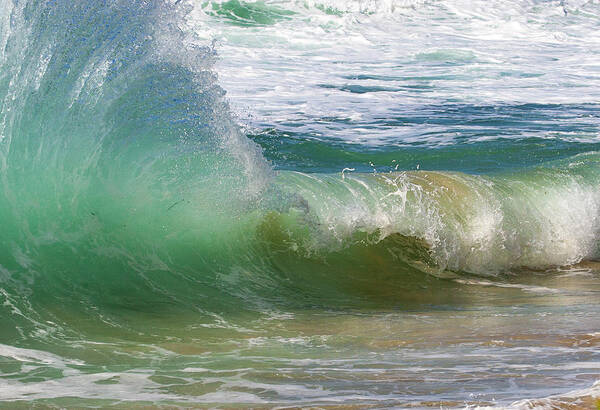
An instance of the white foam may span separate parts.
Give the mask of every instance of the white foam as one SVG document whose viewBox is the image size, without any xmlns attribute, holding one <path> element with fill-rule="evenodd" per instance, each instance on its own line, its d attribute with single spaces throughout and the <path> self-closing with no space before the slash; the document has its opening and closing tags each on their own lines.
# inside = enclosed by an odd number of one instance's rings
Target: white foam
<svg viewBox="0 0 600 410">
<path fill-rule="evenodd" d="M 212 5 L 226 2 L 219 0 L 207 3 L 195 2 L 189 21 L 190 28 L 205 42 L 216 39 L 221 58 L 217 66 L 221 83 L 237 111 L 254 126 L 311 133 L 318 138 L 334 138 L 361 144 L 401 143 L 415 140 L 433 145 L 455 143 L 457 134 L 447 128 L 436 134 L 434 124 L 408 124 L 403 127 L 381 126 L 379 119 L 426 112 L 433 105 L 455 104 L 597 103 L 596 89 L 600 86 L 599 58 L 600 36 L 596 24 L 600 9 L 596 2 L 544 2 L 493 0 L 404 1 L 400 0 L 310 0 L 266 1 L 264 5 L 295 13 L 271 24 L 248 27 L 229 24 L 227 20 L 211 14 Z M 346 86 L 374 87 L 372 92 L 351 93 Z M 367 75 L 359 80 L 356 75 Z"/>
<path fill-rule="evenodd" d="M 591 387 L 572 391 L 567 393 L 550 396 L 546 398 L 536 399 L 528 399 L 517 401 L 503 408 L 510 410 L 529 410 L 534 409 L 541 410 L 563 408 L 583 408 L 584 405 L 582 401 L 583 398 L 590 397 L 597 400 L 600 396 L 600 381 L 596 381 Z M 477 407 L 482 410 L 487 408 L 485 407 Z"/>
<path fill-rule="evenodd" d="M 382 174 L 312 175 L 297 173 L 279 175 L 284 187 L 306 199 L 319 228 L 310 238 L 311 246 L 329 249 L 333 246 L 345 246 L 356 232 L 376 233 L 381 240 L 394 233 L 422 239 L 427 243 L 440 269 L 460 270 L 485 274 L 523 267 L 539 268 L 570 265 L 598 256 L 597 241 L 600 235 L 600 191 L 569 167 L 569 173 L 555 169 L 541 169 L 506 177 L 476 177 L 463 174 L 420 172 Z M 551 293 L 552 289 L 538 289 L 531 287 L 523 290 Z"/>
</svg>

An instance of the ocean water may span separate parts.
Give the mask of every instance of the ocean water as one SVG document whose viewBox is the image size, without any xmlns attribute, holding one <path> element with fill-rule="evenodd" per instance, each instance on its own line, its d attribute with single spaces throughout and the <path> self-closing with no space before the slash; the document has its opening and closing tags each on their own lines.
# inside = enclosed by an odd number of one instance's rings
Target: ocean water
<svg viewBox="0 0 600 410">
<path fill-rule="evenodd" d="M 0 408 L 316 407 L 321 408 L 597 408 L 600 396 L 600 5 L 597 0 L 262 0 L 258 1 L 140 0 L 0 0 Z"/>
</svg>

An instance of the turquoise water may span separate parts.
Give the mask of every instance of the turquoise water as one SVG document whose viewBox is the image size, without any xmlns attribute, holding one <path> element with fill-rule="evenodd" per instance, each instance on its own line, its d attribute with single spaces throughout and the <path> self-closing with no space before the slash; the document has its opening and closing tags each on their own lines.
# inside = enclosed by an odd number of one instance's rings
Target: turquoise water
<svg viewBox="0 0 600 410">
<path fill-rule="evenodd" d="M 600 231 L 598 69 L 598 5 L 593 2 L 523 1 L 355 1 L 296 2 L 2 1 L 0 27 L 0 407 L 193 407 L 356 406 L 428 408 L 594 406 L 599 395 Z"/>
</svg>

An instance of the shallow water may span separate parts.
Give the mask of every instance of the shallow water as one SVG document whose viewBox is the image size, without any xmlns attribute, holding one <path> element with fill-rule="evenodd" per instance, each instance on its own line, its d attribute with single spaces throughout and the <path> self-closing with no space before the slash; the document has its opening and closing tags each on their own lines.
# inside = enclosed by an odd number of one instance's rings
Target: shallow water
<svg viewBox="0 0 600 410">
<path fill-rule="evenodd" d="M 382 294 L 377 307 L 347 309 L 325 308 L 286 309 L 266 308 L 262 313 L 230 315 L 202 321 L 197 314 L 157 309 L 114 309 L 103 323 L 60 306 L 46 307 L 58 322 L 78 323 L 78 335 L 63 337 L 60 345 L 47 336 L 43 341 L 30 343 L 27 349 L 5 344 L 1 345 L 3 381 L 1 393 L 3 400 L 35 400 L 48 405 L 67 406 L 92 405 L 130 407 L 130 399 L 147 404 L 177 405 L 222 404 L 298 406 L 311 405 L 328 406 L 341 404 L 412 407 L 504 406 L 523 398 L 541 398 L 593 385 L 600 369 L 600 335 L 596 330 L 599 305 L 598 272 L 582 267 L 552 272 L 520 273 L 518 283 L 513 276 L 492 280 L 475 277 L 442 280 L 440 287 L 453 294 L 453 300 L 423 291 L 420 301 L 409 306 L 397 306 L 400 298 Z"/>
</svg>

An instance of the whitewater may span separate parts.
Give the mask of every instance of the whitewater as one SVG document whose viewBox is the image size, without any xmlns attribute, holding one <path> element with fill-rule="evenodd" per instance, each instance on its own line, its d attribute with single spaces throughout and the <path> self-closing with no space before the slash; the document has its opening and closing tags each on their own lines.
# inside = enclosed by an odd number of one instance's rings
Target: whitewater
<svg viewBox="0 0 600 410">
<path fill-rule="evenodd" d="M 600 2 L 579 0 L 444 0 L 90 1 L 0 0 L 0 407 L 101 408 L 227 407 L 562 408 L 595 408 L 599 404 L 600 354 L 600 138 Z"/>
</svg>

